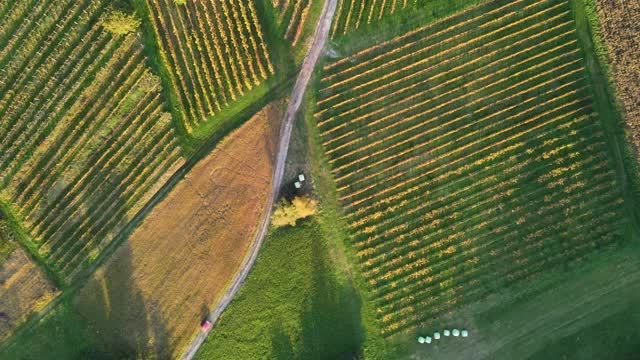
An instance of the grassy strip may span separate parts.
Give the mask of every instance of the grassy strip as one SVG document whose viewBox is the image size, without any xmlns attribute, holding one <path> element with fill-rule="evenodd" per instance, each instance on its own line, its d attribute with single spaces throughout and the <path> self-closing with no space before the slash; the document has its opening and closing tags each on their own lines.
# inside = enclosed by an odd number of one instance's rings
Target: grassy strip
<svg viewBox="0 0 640 360">
<path fill-rule="evenodd" d="M 544 349 L 531 356 L 528 360 L 542 360 L 558 358 L 569 360 L 570 359 L 633 359 L 640 351 L 640 314 L 637 310 L 640 306 L 640 299 L 630 300 L 626 307 L 621 311 L 607 317 L 599 322 L 589 325 L 578 332 L 558 339 L 551 343 L 546 345 Z"/>
<path fill-rule="evenodd" d="M 22 226 L 22 221 L 11 208 L 8 204 L 1 200 L 0 201 L 0 218 L 3 218 L 9 226 L 12 231 L 15 235 L 15 238 L 18 242 L 30 256 L 33 261 L 41 268 L 51 282 L 59 289 L 65 289 L 67 284 L 66 284 L 61 276 L 55 272 L 48 266 L 46 261 L 42 255 L 38 252 L 38 248 L 30 238 L 26 230 Z"/>
<path fill-rule="evenodd" d="M 304 124 L 307 129 L 309 160 L 315 186 L 315 194 L 319 198 L 321 206 L 321 216 L 319 222 L 323 228 L 337 267 L 341 269 L 342 277 L 352 283 L 358 294 L 362 299 L 361 322 L 366 335 L 366 339 L 363 346 L 364 359 L 387 359 L 397 357 L 397 348 L 382 337 L 372 300 L 365 280 L 360 271 L 356 254 L 352 247 L 348 246 L 349 229 L 340 204 L 338 192 L 328 164 L 328 158 L 322 145 L 322 139 L 314 119 L 316 99 L 316 90 L 320 84 L 320 80 L 325 59 L 321 59 L 316 68 L 309 91 L 305 94 Z"/>
<path fill-rule="evenodd" d="M 352 30 L 348 31 L 346 36 L 341 35 L 342 27 L 341 25 L 332 42 L 336 49 L 339 53 L 350 54 L 396 36 L 402 34 L 426 24 L 431 23 L 467 8 L 483 1 L 481 0 L 432 0 L 430 1 L 423 1 L 419 4 L 410 4 L 404 9 L 398 8 L 393 15 L 386 15 L 380 20 L 372 21 L 372 24 L 366 24 L 366 21 L 361 21 L 360 28 L 356 30 Z M 336 15 L 334 22 L 343 20 Z"/>
<path fill-rule="evenodd" d="M 632 229 L 628 232 L 633 239 L 640 239 L 640 172 L 633 148 L 627 135 L 624 130 L 625 124 L 616 105 L 611 87 L 612 76 L 608 76 L 608 66 L 604 62 L 605 52 L 601 33 L 598 27 L 594 29 L 594 8 L 588 5 L 591 0 L 571 0 L 571 3 L 578 32 L 578 36 L 585 60 L 587 73 L 594 96 L 594 105 L 602 122 L 608 141 L 611 154 L 615 161 L 615 168 L 625 201 L 626 208 L 632 220 Z"/>
</svg>

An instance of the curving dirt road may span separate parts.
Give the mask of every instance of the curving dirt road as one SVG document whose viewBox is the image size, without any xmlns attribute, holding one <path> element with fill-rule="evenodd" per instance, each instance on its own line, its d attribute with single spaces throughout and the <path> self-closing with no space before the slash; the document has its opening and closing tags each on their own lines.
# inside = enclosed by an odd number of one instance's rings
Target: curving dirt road
<svg viewBox="0 0 640 360">
<path fill-rule="evenodd" d="M 236 276 L 221 298 L 216 306 L 210 314 L 209 319 L 214 326 L 221 315 L 241 287 L 253 266 L 266 235 L 270 224 L 271 213 L 274 203 L 277 199 L 283 178 L 289 144 L 296 114 L 304 98 L 304 94 L 312 75 L 318 59 L 324 48 L 336 8 L 337 0 L 326 0 L 313 37 L 313 41 L 304 59 L 290 98 L 289 104 L 281 127 L 276 162 L 273 175 L 271 196 L 265 206 L 264 212 L 257 229 L 254 240 Z M 192 359 L 212 329 L 213 325 L 207 332 L 199 332 L 184 353 L 182 359 Z"/>
</svg>

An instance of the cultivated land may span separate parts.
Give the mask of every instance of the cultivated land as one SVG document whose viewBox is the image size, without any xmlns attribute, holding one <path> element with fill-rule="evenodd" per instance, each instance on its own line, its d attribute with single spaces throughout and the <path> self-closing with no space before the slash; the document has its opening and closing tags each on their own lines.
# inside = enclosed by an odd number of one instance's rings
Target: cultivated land
<svg viewBox="0 0 640 360">
<path fill-rule="evenodd" d="M 7 224 L 0 219 L 0 340 L 4 339 L 33 311 L 37 311 L 41 308 L 57 293 L 57 289 L 47 278 L 43 271 L 34 264 L 25 251 L 18 247 L 17 240 Z"/>
<path fill-rule="evenodd" d="M 162 61 L 169 71 L 171 84 L 177 97 L 177 105 L 187 132 L 192 132 L 193 128 L 215 116 L 247 93 L 262 85 L 275 71 L 263 33 L 262 25 L 257 13 L 254 0 L 244 1 L 215 0 L 199 1 L 188 1 L 184 4 L 178 4 L 172 0 L 144 0 L 159 42 Z"/>
<path fill-rule="evenodd" d="M 292 228 L 272 229 L 249 277 L 197 355 L 196 359 L 257 359 L 261 358 L 276 359 L 330 359 L 343 358 L 360 353 L 364 336 L 360 321 L 360 300 L 352 288 L 336 279 L 331 261 L 328 256 L 326 240 L 321 227 L 315 220 L 307 220 Z"/>
<path fill-rule="evenodd" d="M 62 280 L 70 281 L 83 269 L 94 262 L 118 232 L 140 209 L 183 161 L 173 131 L 170 116 L 162 111 L 161 88 L 159 79 L 147 70 L 142 46 L 137 35 L 116 36 L 103 29 L 100 19 L 106 14 L 106 1 L 9 1 L 0 5 L 0 130 L 0 182 L 1 200 L 9 204 L 32 238 L 32 248 Z"/>
<path fill-rule="evenodd" d="M 178 357 L 199 329 L 198 325 L 217 301 L 237 271 L 253 238 L 253 234 L 269 197 L 276 141 L 282 116 L 282 104 L 271 104 L 226 139 L 209 155 L 198 163 L 161 203 L 155 207 L 128 240 L 96 274 L 81 291 L 76 300 L 80 313 L 91 321 L 92 325 L 100 331 L 108 348 L 143 357 Z"/>
<path fill-rule="evenodd" d="M 430 349 L 411 342 L 418 359 L 440 359 L 463 358 L 486 359 L 513 359 L 515 354 L 522 359 L 581 359 L 634 359 L 640 344 L 640 335 L 637 330 L 638 318 L 637 306 L 640 302 L 640 260 L 637 243 L 614 252 L 600 255 L 590 263 L 570 270 L 560 269 L 547 271 L 541 281 L 521 284 L 506 292 L 499 292 L 479 302 L 453 312 L 441 320 L 442 326 L 458 326 L 462 324 L 470 328 L 471 336 L 463 341 L 449 338 L 439 342 Z"/>
<path fill-rule="evenodd" d="M 294 47 L 298 42 L 300 40 L 311 9 L 314 1 L 312 0 L 272 0 L 272 4 L 278 14 L 278 21 L 284 29 L 284 37 L 291 42 Z"/>
<path fill-rule="evenodd" d="M 608 74 L 615 80 L 617 96 L 622 106 L 626 122 L 631 131 L 631 135 L 636 149 L 640 149 L 640 20 L 640 3 L 636 1 L 590 0 L 592 6 L 591 10 L 597 12 L 597 17 L 600 21 L 600 31 L 598 35 L 603 36 L 606 48 L 597 49 L 606 52 L 610 61 L 612 74 Z M 590 14 L 595 18 L 595 14 Z"/>
<path fill-rule="evenodd" d="M 550 270 L 572 266 L 618 247 L 631 223 L 627 209 L 632 199 L 623 199 L 620 158 L 614 156 L 603 120 L 609 118 L 594 96 L 569 1 L 520 1 L 489 1 L 408 33 L 327 63 L 319 81 L 315 117 L 351 230 L 350 242 L 376 307 L 383 333 L 388 336 L 427 325 L 451 311 L 518 284 L 538 278 Z"/>
<path fill-rule="evenodd" d="M 334 21 L 331 36 L 333 38 L 337 36 L 344 35 L 351 30 L 359 29 L 361 25 L 374 23 L 381 19 L 386 15 L 392 15 L 398 10 L 403 10 L 407 7 L 408 2 L 414 3 L 418 0 L 339 0 L 338 9 L 336 16 L 336 20 Z M 409 4 L 411 8 L 413 4 Z"/>
</svg>

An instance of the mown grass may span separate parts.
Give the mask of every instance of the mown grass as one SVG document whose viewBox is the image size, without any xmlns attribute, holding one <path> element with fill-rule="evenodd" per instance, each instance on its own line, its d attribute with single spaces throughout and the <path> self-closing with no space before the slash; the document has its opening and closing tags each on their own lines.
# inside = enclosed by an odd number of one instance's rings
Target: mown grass
<svg viewBox="0 0 640 360">
<path fill-rule="evenodd" d="M 385 14 L 380 21 L 375 21 L 370 24 L 363 23 L 359 29 L 351 29 L 346 35 L 342 35 L 340 31 L 336 32 L 336 36 L 332 39 L 331 43 L 335 50 L 341 53 L 348 54 L 352 53 L 356 49 L 361 49 L 375 44 L 387 39 L 441 19 L 469 7 L 482 2 L 482 0 L 422 0 L 419 2 L 409 1 L 406 8 L 402 9 L 398 8 L 393 15 Z M 337 12 L 332 29 L 336 21 L 339 27 L 344 20 L 338 17 Z"/>
<path fill-rule="evenodd" d="M 529 358 L 529 360 L 539 360 L 554 359 L 573 360 L 608 359 L 629 360 L 636 359 L 640 351 L 640 309 L 640 301 L 634 301 L 623 310 L 607 317 L 607 318 L 584 328 L 574 334 L 560 338 L 553 342 L 546 344 L 545 348 Z"/>
</svg>

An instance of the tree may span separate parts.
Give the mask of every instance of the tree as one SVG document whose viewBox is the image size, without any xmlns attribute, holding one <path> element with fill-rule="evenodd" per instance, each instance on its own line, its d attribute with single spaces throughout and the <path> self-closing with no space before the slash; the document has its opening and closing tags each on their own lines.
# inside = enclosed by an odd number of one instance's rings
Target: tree
<svg viewBox="0 0 640 360">
<path fill-rule="evenodd" d="M 284 200 L 277 205 L 272 217 L 272 224 L 277 227 L 286 226 L 286 225 L 295 226 L 298 219 L 306 218 L 315 214 L 317 209 L 317 201 L 307 196 L 302 197 L 295 197 L 290 204 Z"/>
<path fill-rule="evenodd" d="M 140 20 L 133 14 L 129 15 L 119 10 L 112 10 L 103 21 L 103 25 L 105 29 L 115 34 L 124 35 L 135 31 L 140 25 Z"/>
</svg>

